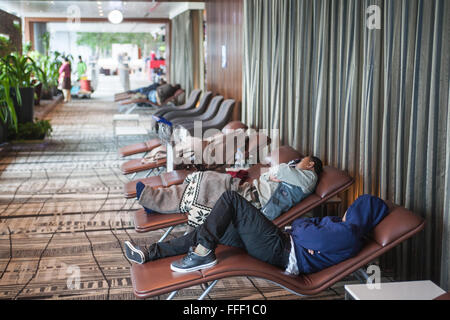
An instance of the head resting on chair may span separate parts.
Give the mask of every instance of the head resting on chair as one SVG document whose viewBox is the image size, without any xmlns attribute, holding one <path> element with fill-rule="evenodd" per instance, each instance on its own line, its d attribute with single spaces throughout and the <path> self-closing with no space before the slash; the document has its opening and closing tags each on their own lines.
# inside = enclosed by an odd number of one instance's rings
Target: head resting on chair
<svg viewBox="0 0 450 320">
<path fill-rule="evenodd" d="M 354 229 L 357 230 L 360 236 L 363 236 L 367 234 L 387 215 L 389 210 L 385 202 L 381 199 L 375 196 L 370 195 L 366 194 L 361 196 L 356 199 L 348 209 L 343 218 L 342 221 L 347 224 L 354 226 Z"/>
<path fill-rule="evenodd" d="M 306 156 L 305 158 L 299 159 L 294 160 L 288 163 L 290 165 L 295 165 L 296 168 L 302 170 L 314 170 L 315 173 L 319 176 L 320 174 L 323 170 L 323 166 L 322 162 L 318 157 L 312 156 Z"/>
</svg>

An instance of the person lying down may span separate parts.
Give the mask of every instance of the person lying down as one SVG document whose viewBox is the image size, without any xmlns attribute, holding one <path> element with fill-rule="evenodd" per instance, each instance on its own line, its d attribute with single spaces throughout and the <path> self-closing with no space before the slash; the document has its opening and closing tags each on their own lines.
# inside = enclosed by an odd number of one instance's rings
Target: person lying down
<svg viewBox="0 0 450 320">
<path fill-rule="evenodd" d="M 295 220 L 287 231 L 283 231 L 270 221 L 247 201 L 234 191 L 226 191 L 220 198 L 203 224 L 190 233 L 167 242 L 157 243 L 140 247 L 129 242 L 125 242 L 126 257 L 133 263 L 141 264 L 163 258 L 188 253 L 181 259 L 173 262 L 170 266 L 171 270 L 184 273 L 212 267 L 218 263 L 215 253 L 216 245 L 221 244 L 245 249 L 247 253 L 257 259 L 283 269 L 287 273 L 295 275 L 302 274 L 314 273 L 350 258 L 354 256 L 361 250 L 364 243 L 364 237 L 388 214 L 388 207 L 384 201 L 374 196 L 368 195 L 360 196 L 348 209 L 343 217 L 329 216 L 322 218 L 299 218 Z"/>
<path fill-rule="evenodd" d="M 203 171 L 190 174 L 181 185 L 175 185 L 165 188 L 153 188 L 139 182 L 136 187 L 138 201 L 148 214 L 156 212 L 162 214 L 183 213 L 188 215 L 188 224 L 192 227 L 196 227 L 203 223 L 222 194 L 226 191 L 235 191 L 270 220 L 273 220 L 299 202 L 314 191 L 319 176 L 323 169 L 321 160 L 313 156 L 307 156 L 300 160 L 294 161 L 273 166 L 266 172 L 252 182 L 246 182 L 227 173 L 221 173 L 213 171 Z"/>
<path fill-rule="evenodd" d="M 182 127 L 174 130 L 173 134 L 175 143 L 173 151 L 175 157 L 183 160 L 183 163 L 194 163 L 196 155 L 203 155 L 203 151 L 212 153 L 221 149 L 225 151 L 227 141 L 233 141 L 230 139 L 236 139 L 240 136 L 245 136 L 247 132 L 242 128 L 228 130 L 225 132 L 220 132 L 205 138 L 201 138 L 189 135 L 184 136 Z M 167 158 L 167 149 L 166 145 L 162 145 L 155 148 L 144 157 L 141 161 L 142 164 L 156 163 L 160 160 Z M 228 164 L 231 159 L 227 159 L 226 153 L 223 159 L 216 159 Z M 234 159 L 234 153 L 230 155 Z M 239 145 L 237 146 L 241 147 L 243 146 Z"/>
</svg>

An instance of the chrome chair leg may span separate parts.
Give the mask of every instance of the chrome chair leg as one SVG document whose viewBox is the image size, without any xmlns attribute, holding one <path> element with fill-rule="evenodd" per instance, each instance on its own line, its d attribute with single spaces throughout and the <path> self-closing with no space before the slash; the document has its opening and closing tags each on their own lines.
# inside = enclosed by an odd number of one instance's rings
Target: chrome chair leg
<svg viewBox="0 0 450 320">
<path fill-rule="evenodd" d="M 198 299 L 198 300 L 202 300 L 206 297 L 216 284 L 217 284 L 218 280 L 214 280 L 206 289 Z"/>
</svg>

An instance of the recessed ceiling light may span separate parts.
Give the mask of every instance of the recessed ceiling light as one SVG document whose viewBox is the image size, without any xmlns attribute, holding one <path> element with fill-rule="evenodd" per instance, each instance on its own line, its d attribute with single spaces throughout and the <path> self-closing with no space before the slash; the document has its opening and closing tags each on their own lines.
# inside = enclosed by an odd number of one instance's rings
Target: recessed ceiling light
<svg viewBox="0 0 450 320">
<path fill-rule="evenodd" d="M 116 24 L 120 24 L 123 20 L 123 15 L 121 11 L 117 10 L 112 10 L 108 15 L 108 19 L 111 23 Z"/>
</svg>

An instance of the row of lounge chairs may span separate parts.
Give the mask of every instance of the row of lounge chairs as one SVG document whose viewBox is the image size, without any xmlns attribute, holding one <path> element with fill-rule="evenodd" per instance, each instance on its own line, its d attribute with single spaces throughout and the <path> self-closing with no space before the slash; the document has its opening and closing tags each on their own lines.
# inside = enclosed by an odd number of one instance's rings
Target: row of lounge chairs
<svg viewBox="0 0 450 320">
<path fill-rule="evenodd" d="M 142 265 L 133 265 L 131 271 L 134 292 L 137 297 L 144 298 L 170 293 L 169 299 L 173 298 L 176 292 L 181 289 L 202 284 L 208 285 L 200 300 L 214 287 L 218 280 L 228 277 L 241 276 L 252 276 L 269 280 L 298 295 L 314 295 L 328 288 L 338 281 L 354 272 L 365 274 L 363 267 L 386 252 L 413 236 L 424 228 L 425 221 L 407 209 L 388 202 L 390 212 L 373 230 L 364 247 L 355 257 L 313 274 L 303 274 L 296 276 L 285 274 L 283 270 L 253 258 L 244 251 L 233 247 L 219 246 L 216 253 L 219 263 L 211 268 L 190 273 L 182 274 L 171 271 L 170 264 L 181 257 L 173 257 L 150 262 Z M 281 228 L 314 209 L 324 204 L 334 196 L 349 189 L 355 181 L 345 171 L 329 166 L 325 166 L 314 192 L 298 204 L 273 221 Z M 187 222 L 187 216 L 183 214 L 147 214 L 143 209 L 134 212 L 135 230 L 140 233 L 169 228 L 161 240 L 176 226 Z M 128 182 L 124 187 L 124 197 L 131 198 L 136 196 L 136 185 L 138 180 L 156 189 L 182 183 L 186 177 L 196 169 L 190 166 L 189 168 L 165 173 Z M 288 146 L 281 146 L 268 155 L 264 164 L 256 164 L 249 168 L 246 181 L 257 179 L 270 165 L 287 162 L 303 157 L 302 153 Z M 120 149 L 119 154 L 124 157 L 138 153 L 148 152 L 161 145 L 161 141 L 155 139 Z M 255 149 L 266 148 L 270 140 L 262 139 L 256 134 L 246 140 L 245 150 L 246 157 Z M 198 110 L 186 108 L 186 119 L 194 113 L 197 118 L 211 107 L 205 108 L 206 104 L 214 105 L 211 93 L 206 93 L 201 100 Z M 227 117 L 228 124 L 223 121 L 215 127 L 222 130 L 224 137 L 228 131 L 247 129 L 245 125 L 238 121 L 229 122 Z M 139 161 L 125 162 L 122 168 L 124 174 L 132 173 L 141 170 L 148 170 L 154 167 L 142 165 Z M 166 115 L 174 121 L 182 118 L 178 109 L 160 113 Z M 154 165 L 163 167 L 165 160 Z M 184 125 L 181 119 L 178 125 Z"/>
</svg>

